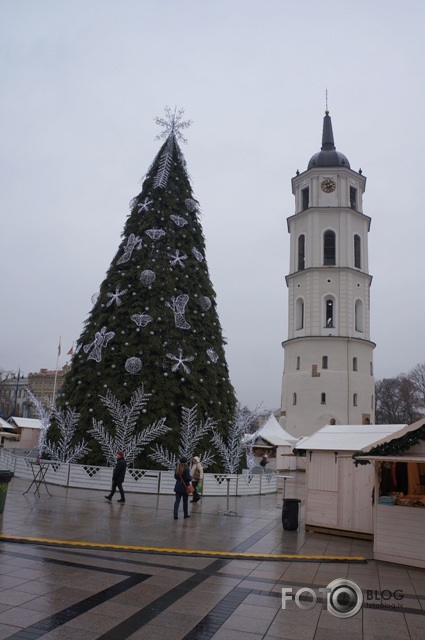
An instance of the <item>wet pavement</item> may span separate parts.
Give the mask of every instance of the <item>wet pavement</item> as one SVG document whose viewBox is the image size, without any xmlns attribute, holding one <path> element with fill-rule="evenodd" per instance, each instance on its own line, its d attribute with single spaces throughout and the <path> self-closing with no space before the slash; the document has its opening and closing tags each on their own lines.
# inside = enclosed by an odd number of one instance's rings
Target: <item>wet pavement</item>
<svg viewBox="0 0 425 640">
<path fill-rule="evenodd" d="M 372 542 L 304 531 L 302 519 L 298 530 L 284 532 L 281 517 L 282 495 L 221 498 L 206 496 L 198 503 L 190 505 L 190 519 L 173 519 L 173 496 L 158 496 L 127 493 L 126 504 L 105 501 L 104 492 L 66 488 L 49 485 L 50 497 L 42 485 L 39 496 L 28 490 L 29 482 L 14 477 L 9 487 L 5 510 L 0 519 L 0 639 L 123 640 L 259 640 L 263 639 L 310 640 L 378 640 L 382 639 L 421 640 L 425 637 L 425 570 L 372 561 Z M 326 604 L 325 588 L 336 579 L 355 581 L 359 586 L 364 597 L 363 607 L 355 606 L 362 596 L 355 593 L 348 606 L 360 608 L 356 614 L 346 619 L 336 616 L 344 608 L 337 601 Z M 304 498 L 304 473 L 297 473 L 286 483 L 286 498 Z M 282 589 L 292 589 L 288 594 L 297 597 L 282 604 Z M 285 559 L 270 559 L 278 554 L 288 554 Z M 351 561 L 350 557 L 363 557 L 365 561 Z M 230 552 L 235 555 L 223 557 L 219 552 Z M 255 554 L 274 554 L 265 559 Z"/>
</svg>

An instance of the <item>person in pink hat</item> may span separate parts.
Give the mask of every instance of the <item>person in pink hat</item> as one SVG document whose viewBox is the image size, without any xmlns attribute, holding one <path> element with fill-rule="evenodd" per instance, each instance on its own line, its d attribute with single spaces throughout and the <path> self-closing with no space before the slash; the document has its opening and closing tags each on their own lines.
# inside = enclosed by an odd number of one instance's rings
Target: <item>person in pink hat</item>
<svg viewBox="0 0 425 640">
<path fill-rule="evenodd" d="M 124 481 L 127 465 L 125 457 L 124 451 L 118 451 L 116 455 L 117 455 L 117 462 L 114 468 L 112 479 L 112 486 L 110 494 L 104 497 L 110 502 L 118 487 L 121 496 L 118 500 L 119 503 L 125 503 L 125 494 L 122 486 Z"/>
</svg>

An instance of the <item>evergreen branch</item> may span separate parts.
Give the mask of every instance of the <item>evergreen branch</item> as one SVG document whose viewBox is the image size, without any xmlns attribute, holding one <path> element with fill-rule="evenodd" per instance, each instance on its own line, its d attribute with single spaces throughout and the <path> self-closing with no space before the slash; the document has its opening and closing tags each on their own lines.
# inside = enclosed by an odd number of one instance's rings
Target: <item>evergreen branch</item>
<svg viewBox="0 0 425 640">
<path fill-rule="evenodd" d="M 95 438 L 99 442 L 101 446 L 102 451 L 106 459 L 108 464 L 111 466 L 115 464 L 115 458 L 116 456 L 114 448 L 114 439 L 112 436 L 105 428 L 102 421 L 98 421 L 93 418 L 93 427 L 89 431 Z"/>
<path fill-rule="evenodd" d="M 171 133 L 168 138 L 166 144 L 163 154 L 159 160 L 159 164 L 157 173 L 155 177 L 153 187 L 156 188 L 166 188 L 168 180 L 172 162 L 172 156 L 174 141 L 174 133 Z"/>
<path fill-rule="evenodd" d="M 26 392 L 30 399 L 31 403 L 35 406 L 36 412 L 41 423 L 42 427 L 40 431 L 38 442 L 38 448 L 41 456 L 46 446 L 46 440 L 48 431 L 50 427 L 53 408 L 51 400 L 47 406 L 37 398 L 31 390 L 32 389 L 27 389 Z"/>
<path fill-rule="evenodd" d="M 164 449 L 162 445 L 160 447 L 156 444 L 154 449 L 148 455 L 150 458 L 168 470 L 171 471 L 175 470 L 177 463 L 177 456 L 174 454 L 169 452 L 168 449 Z"/>
</svg>

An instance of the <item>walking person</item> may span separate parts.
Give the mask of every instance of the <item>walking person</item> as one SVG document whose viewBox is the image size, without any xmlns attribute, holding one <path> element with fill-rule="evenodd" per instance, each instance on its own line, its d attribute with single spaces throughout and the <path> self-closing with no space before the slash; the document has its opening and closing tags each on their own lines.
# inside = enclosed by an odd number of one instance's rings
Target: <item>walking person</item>
<svg viewBox="0 0 425 640">
<path fill-rule="evenodd" d="M 188 462 L 187 457 L 183 456 L 179 459 L 179 463 L 176 468 L 175 475 L 176 482 L 174 489 L 176 496 L 174 504 L 174 519 L 178 519 L 178 511 L 181 499 L 183 498 L 183 508 L 184 518 L 189 518 L 188 509 L 188 498 L 187 487 L 191 485 L 191 477 L 188 466 Z"/>
<path fill-rule="evenodd" d="M 202 488 L 204 473 L 202 465 L 200 462 L 200 458 L 194 455 L 192 462 L 192 467 L 190 472 L 192 477 L 192 484 L 195 490 L 193 496 L 192 502 L 196 502 L 200 500 L 202 496 L 201 496 L 199 492 L 197 487 Z"/>
<path fill-rule="evenodd" d="M 123 451 L 118 451 L 116 455 L 118 459 L 114 468 L 112 479 L 112 486 L 110 494 L 104 497 L 111 502 L 113 496 L 118 488 L 121 497 L 118 500 L 119 503 L 125 503 L 125 494 L 122 486 L 124 481 L 127 465 L 127 463 L 125 459 L 125 455 Z"/>
</svg>

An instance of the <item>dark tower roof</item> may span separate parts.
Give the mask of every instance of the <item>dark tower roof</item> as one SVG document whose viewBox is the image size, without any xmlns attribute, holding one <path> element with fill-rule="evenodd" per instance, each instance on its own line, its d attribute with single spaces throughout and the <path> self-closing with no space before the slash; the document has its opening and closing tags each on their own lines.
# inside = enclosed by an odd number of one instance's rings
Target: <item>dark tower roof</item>
<svg viewBox="0 0 425 640">
<path fill-rule="evenodd" d="M 336 150 L 334 142 L 331 117 L 329 115 L 329 111 L 326 109 L 323 124 L 322 145 L 321 150 L 312 156 L 308 164 L 308 169 L 319 167 L 330 167 L 343 166 L 350 169 L 350 164 L 346 156 L 342 153 Z"/>
</svg>

